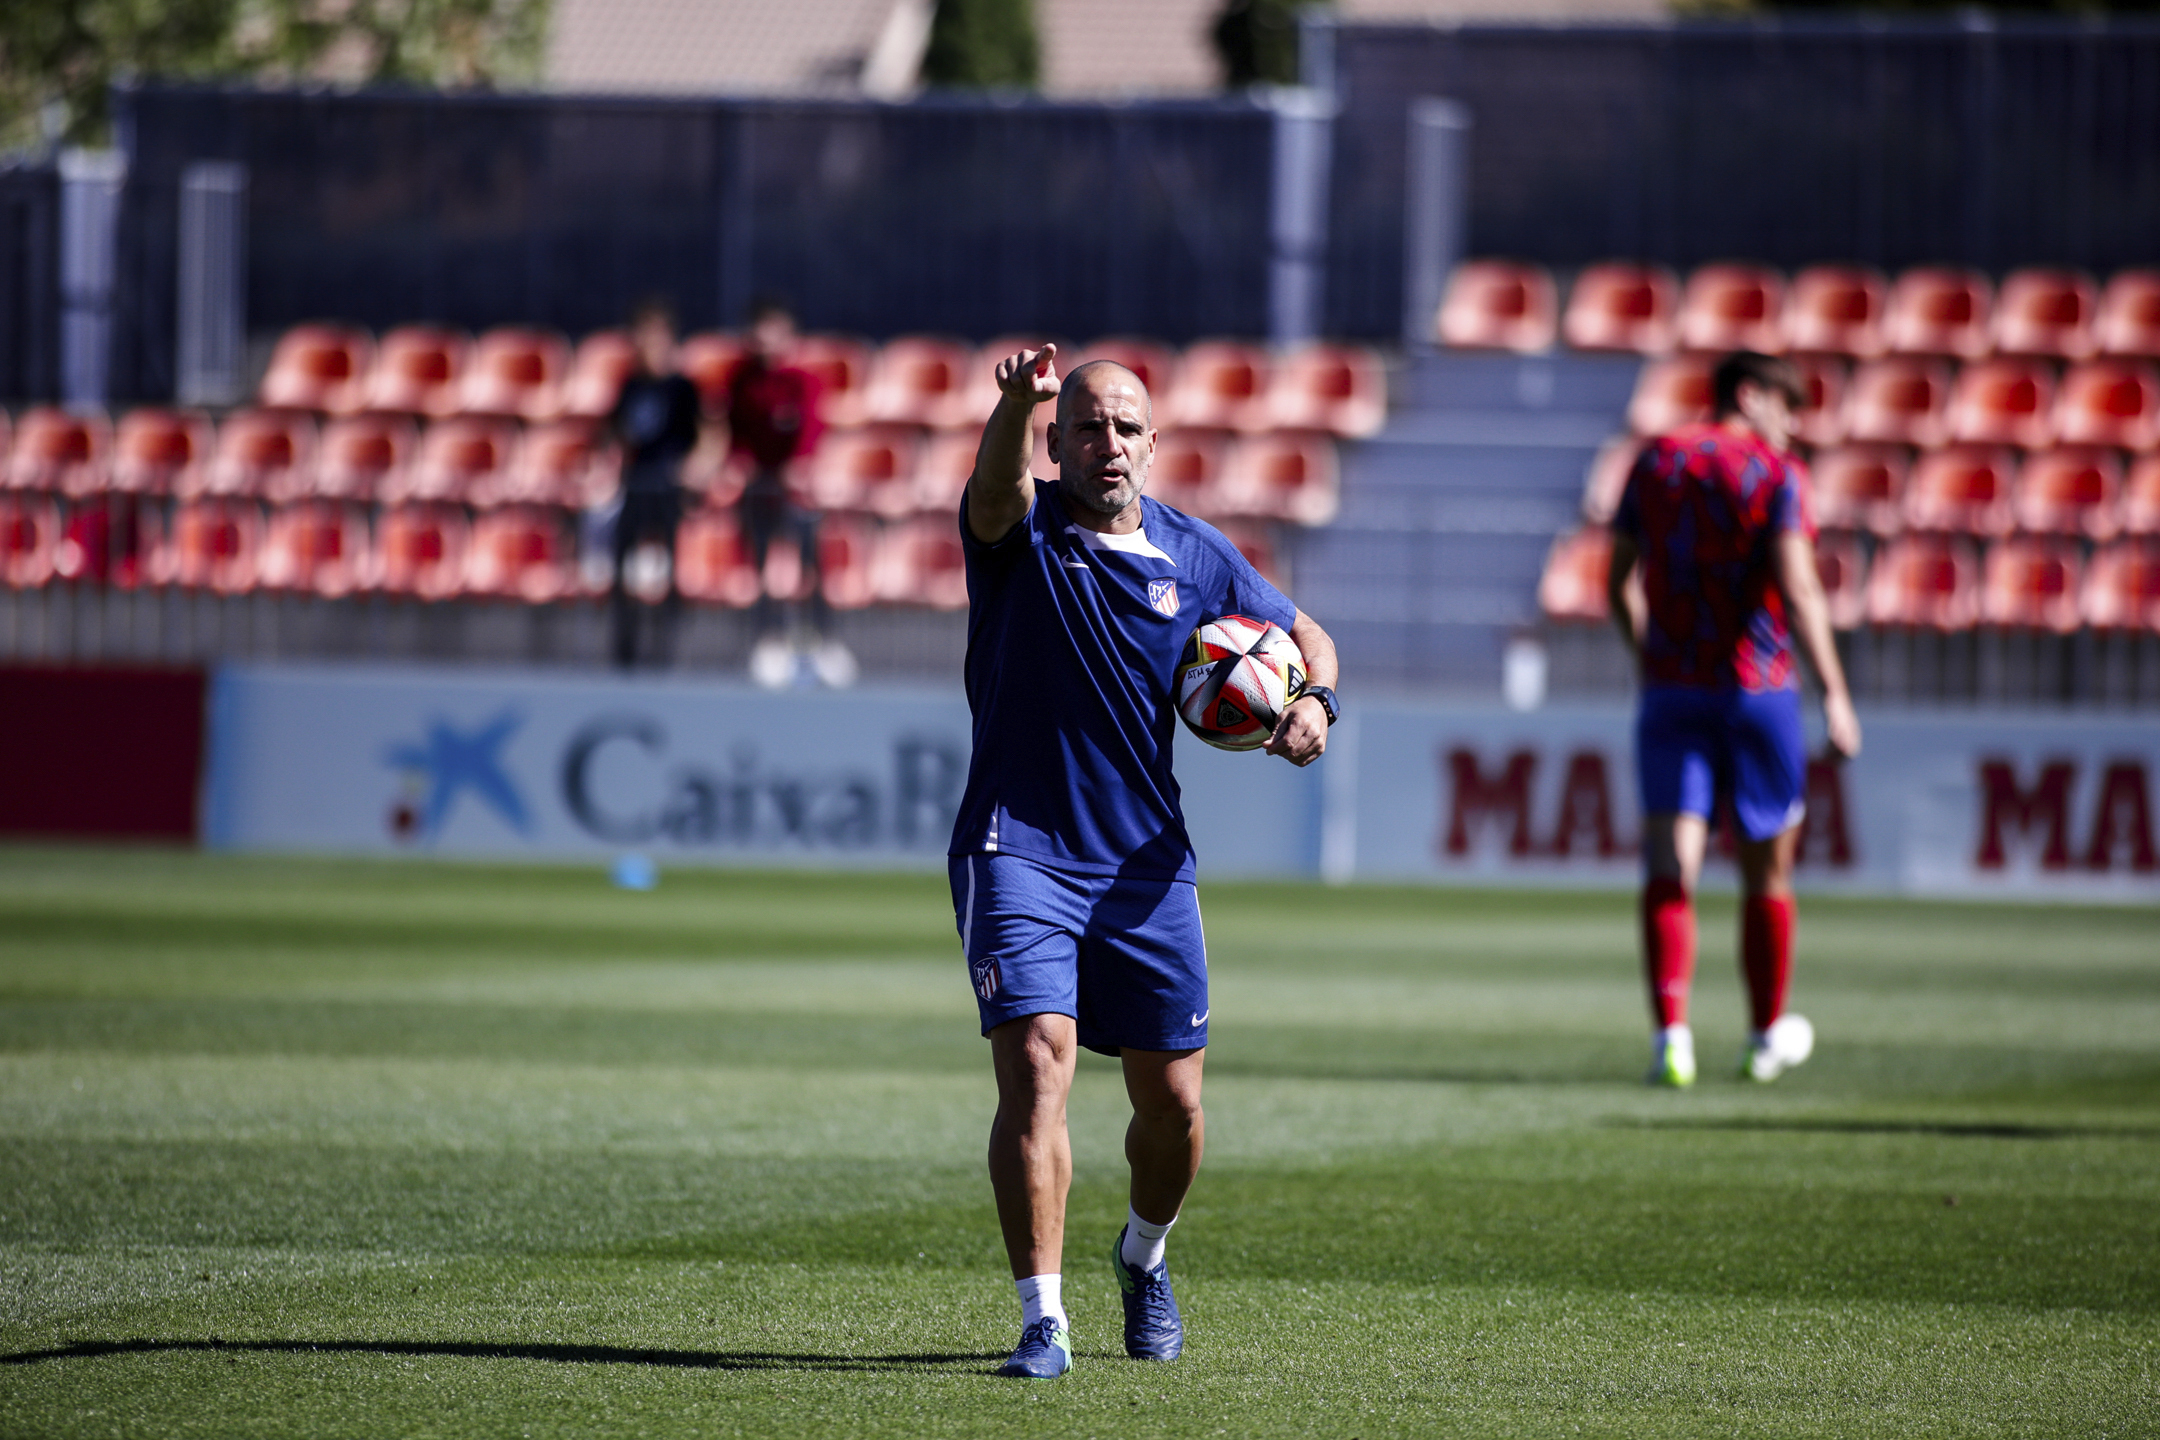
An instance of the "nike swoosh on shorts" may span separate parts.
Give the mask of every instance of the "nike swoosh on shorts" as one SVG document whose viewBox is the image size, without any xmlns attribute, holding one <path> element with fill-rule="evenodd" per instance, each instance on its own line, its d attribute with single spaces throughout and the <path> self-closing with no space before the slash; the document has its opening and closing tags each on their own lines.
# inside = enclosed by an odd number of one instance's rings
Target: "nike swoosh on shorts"
<svg viewBox="0 0 2160 1440">
<path fill-rule="evenodd" d="M 1205 1012 L 1192 1016 L 1191 1021 L 1191 1027 L 1196 1028 L 1203 1024 L 1207 1020 L 1211 1011 Z"/>
</svg>

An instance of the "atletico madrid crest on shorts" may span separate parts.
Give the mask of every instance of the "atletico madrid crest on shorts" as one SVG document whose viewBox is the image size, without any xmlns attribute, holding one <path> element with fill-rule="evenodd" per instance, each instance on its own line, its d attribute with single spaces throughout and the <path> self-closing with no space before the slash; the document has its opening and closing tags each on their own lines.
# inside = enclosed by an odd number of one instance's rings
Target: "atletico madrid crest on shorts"
<svg viewBox="0 0 2160 1440">
<path fill-rule="evenodd" d="M 1167 616 L 1176 616 L 1181 604 L 1175 580 L 1165 578 L 1151 580 L 1148 584 L 1148 599 L 1153 609 Z"/>
</svg>

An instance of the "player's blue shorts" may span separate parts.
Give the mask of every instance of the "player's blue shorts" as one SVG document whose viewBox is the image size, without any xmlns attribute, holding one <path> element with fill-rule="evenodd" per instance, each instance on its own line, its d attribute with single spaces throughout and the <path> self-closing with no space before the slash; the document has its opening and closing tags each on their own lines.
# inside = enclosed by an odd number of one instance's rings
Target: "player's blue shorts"
<svg viewBox="0 0 2160 1440">
<path fill-rule="evenodd" d="M 948 859 L 956 919 L 978 1004 L 983 1034 L 1015 1018 L 1055 1012 L 1075 1018 L 1080 1045 L 1113 1056 L 1123 1049 L 1174 1051 L 1206 1046 L 1209 1005 L 1205 950 L 1196 886 L 1190 882 L 1072 874 L 1013 855 L 982 853 Z"/>
<path fill-rule="evenodd" d="M 1637 774 L 1643 814 L 1682 813 L 1711 818 L 1719 796 L 1730 797 L 1740 834 L 1749 841 L 1766 841 L 1801 821 L 1805 812 L 1806 751 L 1798 690 L 1755 691 L 1652 685 L 1642 693 L 1636 729 Z"/>
</svg>

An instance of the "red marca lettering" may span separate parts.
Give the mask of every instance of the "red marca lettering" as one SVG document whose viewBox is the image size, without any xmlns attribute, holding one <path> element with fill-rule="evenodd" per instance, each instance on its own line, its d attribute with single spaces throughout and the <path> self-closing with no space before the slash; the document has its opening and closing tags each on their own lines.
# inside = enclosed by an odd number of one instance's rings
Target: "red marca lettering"
<svg viewBox="0 0 2160 1440">
<path fill-rule="evenodd" d="M 1489 780 L 1480 768 L 1476 753 L 1458 746 L 1443 753 L 1442 768 L 1453 786 L 1448 825 L 1441 846 L 1444 855 L 1465 856 L 1470 850 L 1472 825 L 1488 817 L 1508 824 L 1507 852 L 1514 857 L 1531 854 L 1530 805 L 1531 786 L 1537 762 L 1535 752 L 1521 748 L 1508 755 L 1503 772 Z"/>
<path fill-rule="evenodd" d="M 2128 869 L 2141 874 L 2160 870 L 2151 815 L 2149 776 L 2144 762 L 2120 758 L 2109 763 L 2105 770 L 2094 818 L 2093 835 L 2084 861 L 2092 871 L 2110 871 L 2119 851 L 2128 850 Z"/>
<path fill-rule="evenodd" d="M 1797 863 L 1807 864 L 1819 859 L 1836 869 L 1847 869 L 1854 861 L 1843 780 L 1845 768 L 1836 761 L 1817 758 L 1808 762 L 1805 784 L 1805 814 L 1797 848 Z"/>
<path fill-rule="evenodd" d="M 1981 841 L 1974 863 L 1980 869 L 2000 869 L 2005 866 L 2004 827 L 2013 825 L 2021 834 L 2042 826 L 2044 836 L 2040 859 L 2042 869 L 2057 870 L 2068 868 L 2067 809 L 2075 771 L 2074 761 L 2057 759 L 2044 762 L 2039 777 L 2029 791 L 2019 786 L 2013 762 L 2005 758 L 1983 758 L 1978 765 L 1983 807 Z"/>
<path fill-rule="evenodd" d="M 1563 858 L 1571 855 L 1575 838 L 1586 833 L 1594 842 L 1595 855 L 1608 859 L 1623 853 L 1614 833 L 1607 763 L 1602 753 L 1585 749 L 1570 756 L 1560 798 L 1559 811 L 1549 853 Z"/>
</svg>

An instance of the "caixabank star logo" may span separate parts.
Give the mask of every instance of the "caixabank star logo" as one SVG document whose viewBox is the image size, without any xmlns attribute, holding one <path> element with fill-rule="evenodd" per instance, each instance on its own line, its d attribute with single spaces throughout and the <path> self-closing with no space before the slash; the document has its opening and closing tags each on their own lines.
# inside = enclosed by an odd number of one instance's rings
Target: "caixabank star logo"
<svg viewBox="0 0 2160 1440">
<path fill-rule="evenodd" d="M 384 753 L 385 762 L 400 773 L 400 793 L 391 806 L 386 820 L 391 836 L 401 843 L 429 843 L 439 835 L 459 797 L 468 791 L 520 836 L 531 834 L 531 815 L 520 792 L 503 767 L 502 751 L 524 720 L 515 710 L 505 710 L 475 729 L 464 729 L 440 717 L 430 721 L 421 741 L 393 743 Z"/>
</svg>

